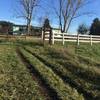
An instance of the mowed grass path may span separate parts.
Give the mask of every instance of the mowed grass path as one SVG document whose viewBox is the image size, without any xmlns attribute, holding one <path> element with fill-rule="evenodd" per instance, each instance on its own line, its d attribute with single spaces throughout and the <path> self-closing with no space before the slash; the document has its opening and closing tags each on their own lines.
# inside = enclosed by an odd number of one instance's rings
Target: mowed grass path
<svg viewBox="0 0 100 100">
<path fill-rule="evenodd" d="M 33 77 L 32 76 L 29 72 L 27 68 L 25 66 L 21 61 L 21 60 L 18 56 L 16 52 L 16 46 L 8 44 L 9 45 L 0 45 L 0 100 L 48 100 L 45 98 L 47 98 L 46 96 L 39 85 L 37 81 L 34 81 Z"/>
<path fill-rule="evenodd" d="M 77 46 L 73 43 L 66 43 L 64 47 L 60 45 L 62 44 L 58 43 L 56 45 L 52 46 L 47 45 L 43 46 L 41 41 L 18 41 L 16 42 L 9 42 L 12 44 L 6 43 L 8 44 L 3 43 L 0 47 L 0 88 L 1 86 L 0 90 L 0 99 L 8 99 L 27 100 L 54 100 L 54 96 L 56 96 L 56 99 L 69 100 L 84 100 L 82 99 L 91 100 L 99 100 L 100 98 L 100 61 L 99 63 L 100 57 L 99 58 L 100 52 L 100 48 L 99 44 L 95 45 L 92 46 L 92 47 L 87 44 L 83 44 L 79 46 Z M 20 53 L 16 52 L 16 49 L 19 49 L 22 53 L 27 62 L 27 64 L 24 63 L 21 58 Z M 30 73 L 29 69 L 34 70 L 38 73 L 36 75 L 32 74 L 32 70 Z M 53 95 L 50 93 L 51 89 L 56 95 L 51 96 Z M 43 86 L 43 81 L 44 83 L 47 86 Z M 27 68 L 28 66 L 34 68 Z M 40 74 L 40 78 L 39 80 L 39 76 Z"/>
<path fill-rule="evenodd" d="M 26 51 L 30 52 L 32 55 L 36 57 L 42 62 L 54 71 L 57 75 L 61 77 L 65 83 L 70 85 L 72 87 L 78 90 L 78 92 L 83 94 L 86 98 L 86 99 L 91 100 L 99 100 L 100 98 L 100 66 L 99 57 L 100 53 L 99 51 L 100 47 L 99 44 L 95 45 L 92 46 L 92 47 L 87 44 L 83 44 L 79 46 L 78 46 L 73 43 L 66 44 L 65 46 L 62 46 L 59 44 L 52 46 L 43 46 L 39 43 L 35 43 L 36 45 L 32 46 L 34 45 L 26 46 L 24 47 Z"/>
</svg>

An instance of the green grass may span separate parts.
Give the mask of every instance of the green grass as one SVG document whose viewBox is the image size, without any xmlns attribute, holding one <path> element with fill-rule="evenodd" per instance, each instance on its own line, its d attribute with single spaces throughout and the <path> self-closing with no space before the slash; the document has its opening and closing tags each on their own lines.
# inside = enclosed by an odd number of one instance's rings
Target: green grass
<svg viewBox="0 0 100 100">
<path fill-rule="evenodd" d="M 47 56 L 47 53 L 46 55 L 41 53 L 42 52 L 36 52 L 39 50 L 35 51 L 37 50 L 34 51 L 34 48 L 30 47 L 26 47 L 27 50 L 31 52 L 38 58 L 47 65 L 49 66 L 47 67 L 51 67 L 61 78 L 63 78 L 64 81 L 68 80 L 69 84 L 71 84 L 69 83 L 76 85 L 73 87 L 77 87 L 76 86 L 80 88 L 80 89 L 84 89 L 81 91 L 86 91 L 88 95 L 90 92 L 91 94 L 94 98 L 95 98 L 99 96 L 99 92 L 95 85 L 97 84 L 97 86 L 99 86 L 98 79 L 97 80 L 96 78 L 97 82 L 98 83 L 89 81 L 92 80 L 93 77 L 98 78 L 97 77 L 97 76 L 95 77 L 95 75 L 93 76 L 94 73 L 83 69 L 82 68 L 81 69 L 79 65 L 77 68 L 75 64 L 74 66 L 70 61 L 70 66 L 69 63 L 68 65 L 69 61 L 67 62 L 64 61 L 64 59 L 60 59 L 58 60 L 52 57 L 51 56 L 50 58 L 51 54 L 49 56 L 49 52 Z M 47 52 L 46 49 L 45 52 Z M 60 63 L 62 62 L 63 64 Z M 90 73 L 90 77 L 89 75 Z"/>
<path fill-rule="evenodd" d="M 40 90 L 41 91 L 37 83 L 37 82 L 34 81 L 31 76 L 29 72 L 21 61 L 16 53 L 16 49 L 15 49 L 16 47 L 15 46 L 7 45 L 0 45 L 0 100 L 38 100 L 36 99 L 41 100 L 45 100 L 45 97 L 41 94 Z"/>
<path fill-rule="evenodd" d="M 35 70 L 37 70 L 37 72 L 41 74 L 39 75 L 43 77 L 42 78 L 47 82 L 45 83 L 49 84 L 49 86 L 55 90 L 60 98 L 63 100 L 71 100 L 71 99 L 75 100 L 79 99 L 77 100 L 83 100 L 84 98 L 83 99 L 82 95 L 77 93 L 77 89 L 76 91 L 73 87 L 73 89 L 68 85 L 67 84 L 65 85 L 63 81 L 59 78 L 60 77 L 56 75 L 52 70 L 52 69 L 47 67 L 36 58 L 29 53 L 27 52 L 23 49 L 21 49 L 21 51 L 27 60 L 34 66 Z"/>
<path fill-rule="evenodd" d="M 37 88 L 39 88 L 38 84 L 34 81 L 31 78 L 31 76 L 25 66 L 19 58 L 17 54 L 16 55 L 16 50 L 15 48 L 21 47 L 21 51 L 25 57 L 33 66 L 50 87 L 56 91 L 58 95 L 62 100 L 66 100 L 65 97 L 68 100 L 73 99 L 77 100 L 85 98 L 86 100 L 87 96 L 88 93 L 92 97 L 87 99 L 91 100 L 100 99 L 100 61 L 100 45 L 98 44 L 93 44 L 93 46 L 89 46 L 91 45 L 87 43 L 85 44 L 81 43 L 80 46 L 77 46 L 76 43 L 66 43 L 63 47 L 61 43 L 57 42 L 54 46 L 45 45 L 44 47 L 41 41 L 29 41 L 31 40 L 23 41 L 18 40 L 13 42 L 11 41 L 7 42 L 9 41 L 3 42 L 5 41 L 0 42 L 0 75 L 0 84 L 5 84 L 10 88 L 5 89 L 5 87 L 1 89 L 3 90 L 1 91 L 7 91 L 5 92 L 1 92 L 6 99 L 6 94 L 9 98 L 12 95 L 16 98 L 17 96 L 21 96 L 27 100 L 27 96 L 28 96 L 32 99 L 33 98 L 39 98 L 44 99 L 45 97 L 41 94 Z M 28 87 L 30 92 L 27 92 L 22 88 L 23 86 L 27 88 L 28 83 L 32 85 L 29 85 L 33 88 Z M 11 83 L 7 80 L 9 80 L 12 82 L 10 86 L 5 83 Z M 16 90 L 15 94 L 14 96 L 12 91 L 15 91 Z M 27 94 L 23 95 L 23 90 Z M 4 76 L 1 74 L 4 70 Z M 20 87 L 17 91 L 16 87 Z M 11 81 L 13 77 L 17 77 L 15 78 Z M 37 84 L 35 86 L 35 88 L 33 84 Z M 9 91 L 10 90 L 12 94 L 11 95 Z M 34 96 L 34 91 L 36 91 L 35 94 Z M 23 76 L 19 78 L 18 76 Z M 21 80 L 22 82 L 20 86 L 20 84 Z M 31 52 L 32 53 L 34 54 L 32 56 Z M 21 74 L 21 73 L 25 73 L 26 74 Z M 6 73 L 6 71 L 8 72 L 10 73 Z M 8 67 L 3 67 L 6 66 Z"/>
<path fill-rule="evenodd" d="M 74 44 L 70 44 L 70 43 L 65 46 L 64 47 L 58 44 L 53 46 L 40 46 L 38 45 L 34 46 L 33 45 L 24 47 L 33 53 L 37 56 L 41 58 L 44 63 L 48 64 L 48 67 L 51 67 L 52 65 L 52 69 L 57 72 L 61 74 L 59 75 L 67 78 L 68 76 L 73 82 L 79 86 L 85 91 L 90 94 L 95 98 L 100 98 L 100 85 L 99 87 L 100 81 L 100 69 L 98 65 L 100 64 L 98 60 L 97 62 L 97 59 L 99 60 L 99 56 L 98 58 L 96 58 L 97 53 L 94 52 L 94 48 L 96 52 L 96 50 L 99 50 L 99 46 L 97 43 L 97 46 L 93 45 L 93 47 L 92 47 L 87 44 L 82 44 L 81 46 L 77 46 Z M 88 54 L 90 53 L 93 52 L 93 56 L 88 56 L 91 54 Z M 86 53 L 85 50 L 88 50 Z M 98 51 L 97 51 L 98 53 L 100 52 Z M 90 51 L 91 49 L 91 52 Z"/>
</svg>

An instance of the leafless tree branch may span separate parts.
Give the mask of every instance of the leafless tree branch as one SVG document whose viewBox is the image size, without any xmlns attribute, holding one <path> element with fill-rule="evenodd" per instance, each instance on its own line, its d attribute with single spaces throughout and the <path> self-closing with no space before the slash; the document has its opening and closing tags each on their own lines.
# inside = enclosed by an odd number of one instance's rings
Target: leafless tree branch
<svg viewBox="0 0 100 100">
<path fill-rule="evenodd" d="M 21 8 L 20 9 L 20 14 L 17 15 L 17 18 L 24 18 L 27 22 L 27 32 L 29 36 L 30 33 L 30 29 L 31 23 L 33 16 L 33 12 L 35 8 L 35 7 L 39 6 L 38 1 L 39 0 L 19 0 L 19 4 Z"/>
<path fill-rule="evenodd" d="M 59 5 L 58 7 L 53 7 L 53 8 L 55 12 L 58 17 L 59 21 L 59 25 L 61 29 L 62 32 L 67 32 L 73 19 L 77 18 L 83 15 L 89 15 L 90 13 L 91 12 L 78 13 L 80 9 L 81 9 L 85 6 L 91 3 L 92 3 L 93 0 L 57 0 Z"/>
</svg>

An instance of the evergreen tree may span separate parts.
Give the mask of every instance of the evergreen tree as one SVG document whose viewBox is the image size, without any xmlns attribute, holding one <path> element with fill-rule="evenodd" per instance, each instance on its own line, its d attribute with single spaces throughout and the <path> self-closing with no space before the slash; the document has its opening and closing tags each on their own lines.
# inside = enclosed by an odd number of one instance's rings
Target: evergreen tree
<svg viewBox="0 0 100 100">
<path fill-rule="evenodd" d="M 90 34 L 93 35 L 100 35 L 100 20 L 97 18 L 96 17 L 93 21 L 93 22 L 90 28 Z"/>
<path fill-rule="evenodd" d="M 52 29 L 50 25 L 49 19 L 47 17 L 44 22 L 43 29 L 44 31 L 43 42 L 45 39 L 45 35 L 48 34 L 44 32 L 48 31 L 49 31 L 49 43 L 51 46 L 52 42 Z"/>
<path fill-rule="evenodd" d="M 81 24 L 80 26 L 79 24 L 78 31 L 77 29 L 78 34 L 88 34 L 89 33 L 89 29 L 85 24 Z"/>
<path fill-rule="evenodd" d="M 49 21 L 49 19 L 47 17 L 44 22 L 44 28 L 51 28 Z"/>
</svg>

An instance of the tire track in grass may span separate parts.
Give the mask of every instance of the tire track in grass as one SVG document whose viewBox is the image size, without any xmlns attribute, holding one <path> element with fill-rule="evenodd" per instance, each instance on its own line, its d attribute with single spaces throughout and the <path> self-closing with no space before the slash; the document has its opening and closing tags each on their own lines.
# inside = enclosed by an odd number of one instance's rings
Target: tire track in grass
<svg viewBox="0 0 100 100">
<path fill-rule="evenodd" d="M 29 63 L 29 62 L 20 51 L 17 47 L 16 51 L 21 60 L 24 64 L 29 70 L 32 75 L 33 79 L 34 80 L 39 84 L 41 92 L 46 98 L 48 100 L 60 100 L 59 97 L 58 97 L 56 92 L 52 89 L 50 87 L 48 84 L 46 84 L 45 80 L 43 80 L 39 73 L 34 69 L 34 66 Z"/>
<path fill-rule="evenodd" d="M 48 67 L 51 67 L 54 72 L 60 77 L 64 80 L 64 82 L 69 84 L 70 86 L 74 88 L 81 94 L 83 94 L 83 96 L 84 96 L 86 100 L 100 100 L 98 98 L 92 97 L 94 96 L 90 93 L 89 93 L 82 88 L 82 87 L 77 85 L 70 77 L 61 75 L 61 73 L 55 70 L 53 65 L 52 65 L 45 60 L 43 59 L 39 56 L 29 50 L 25 48 L 24 48 L 26 51 L 30 53 L 38 59 Z"/>
</svg>

